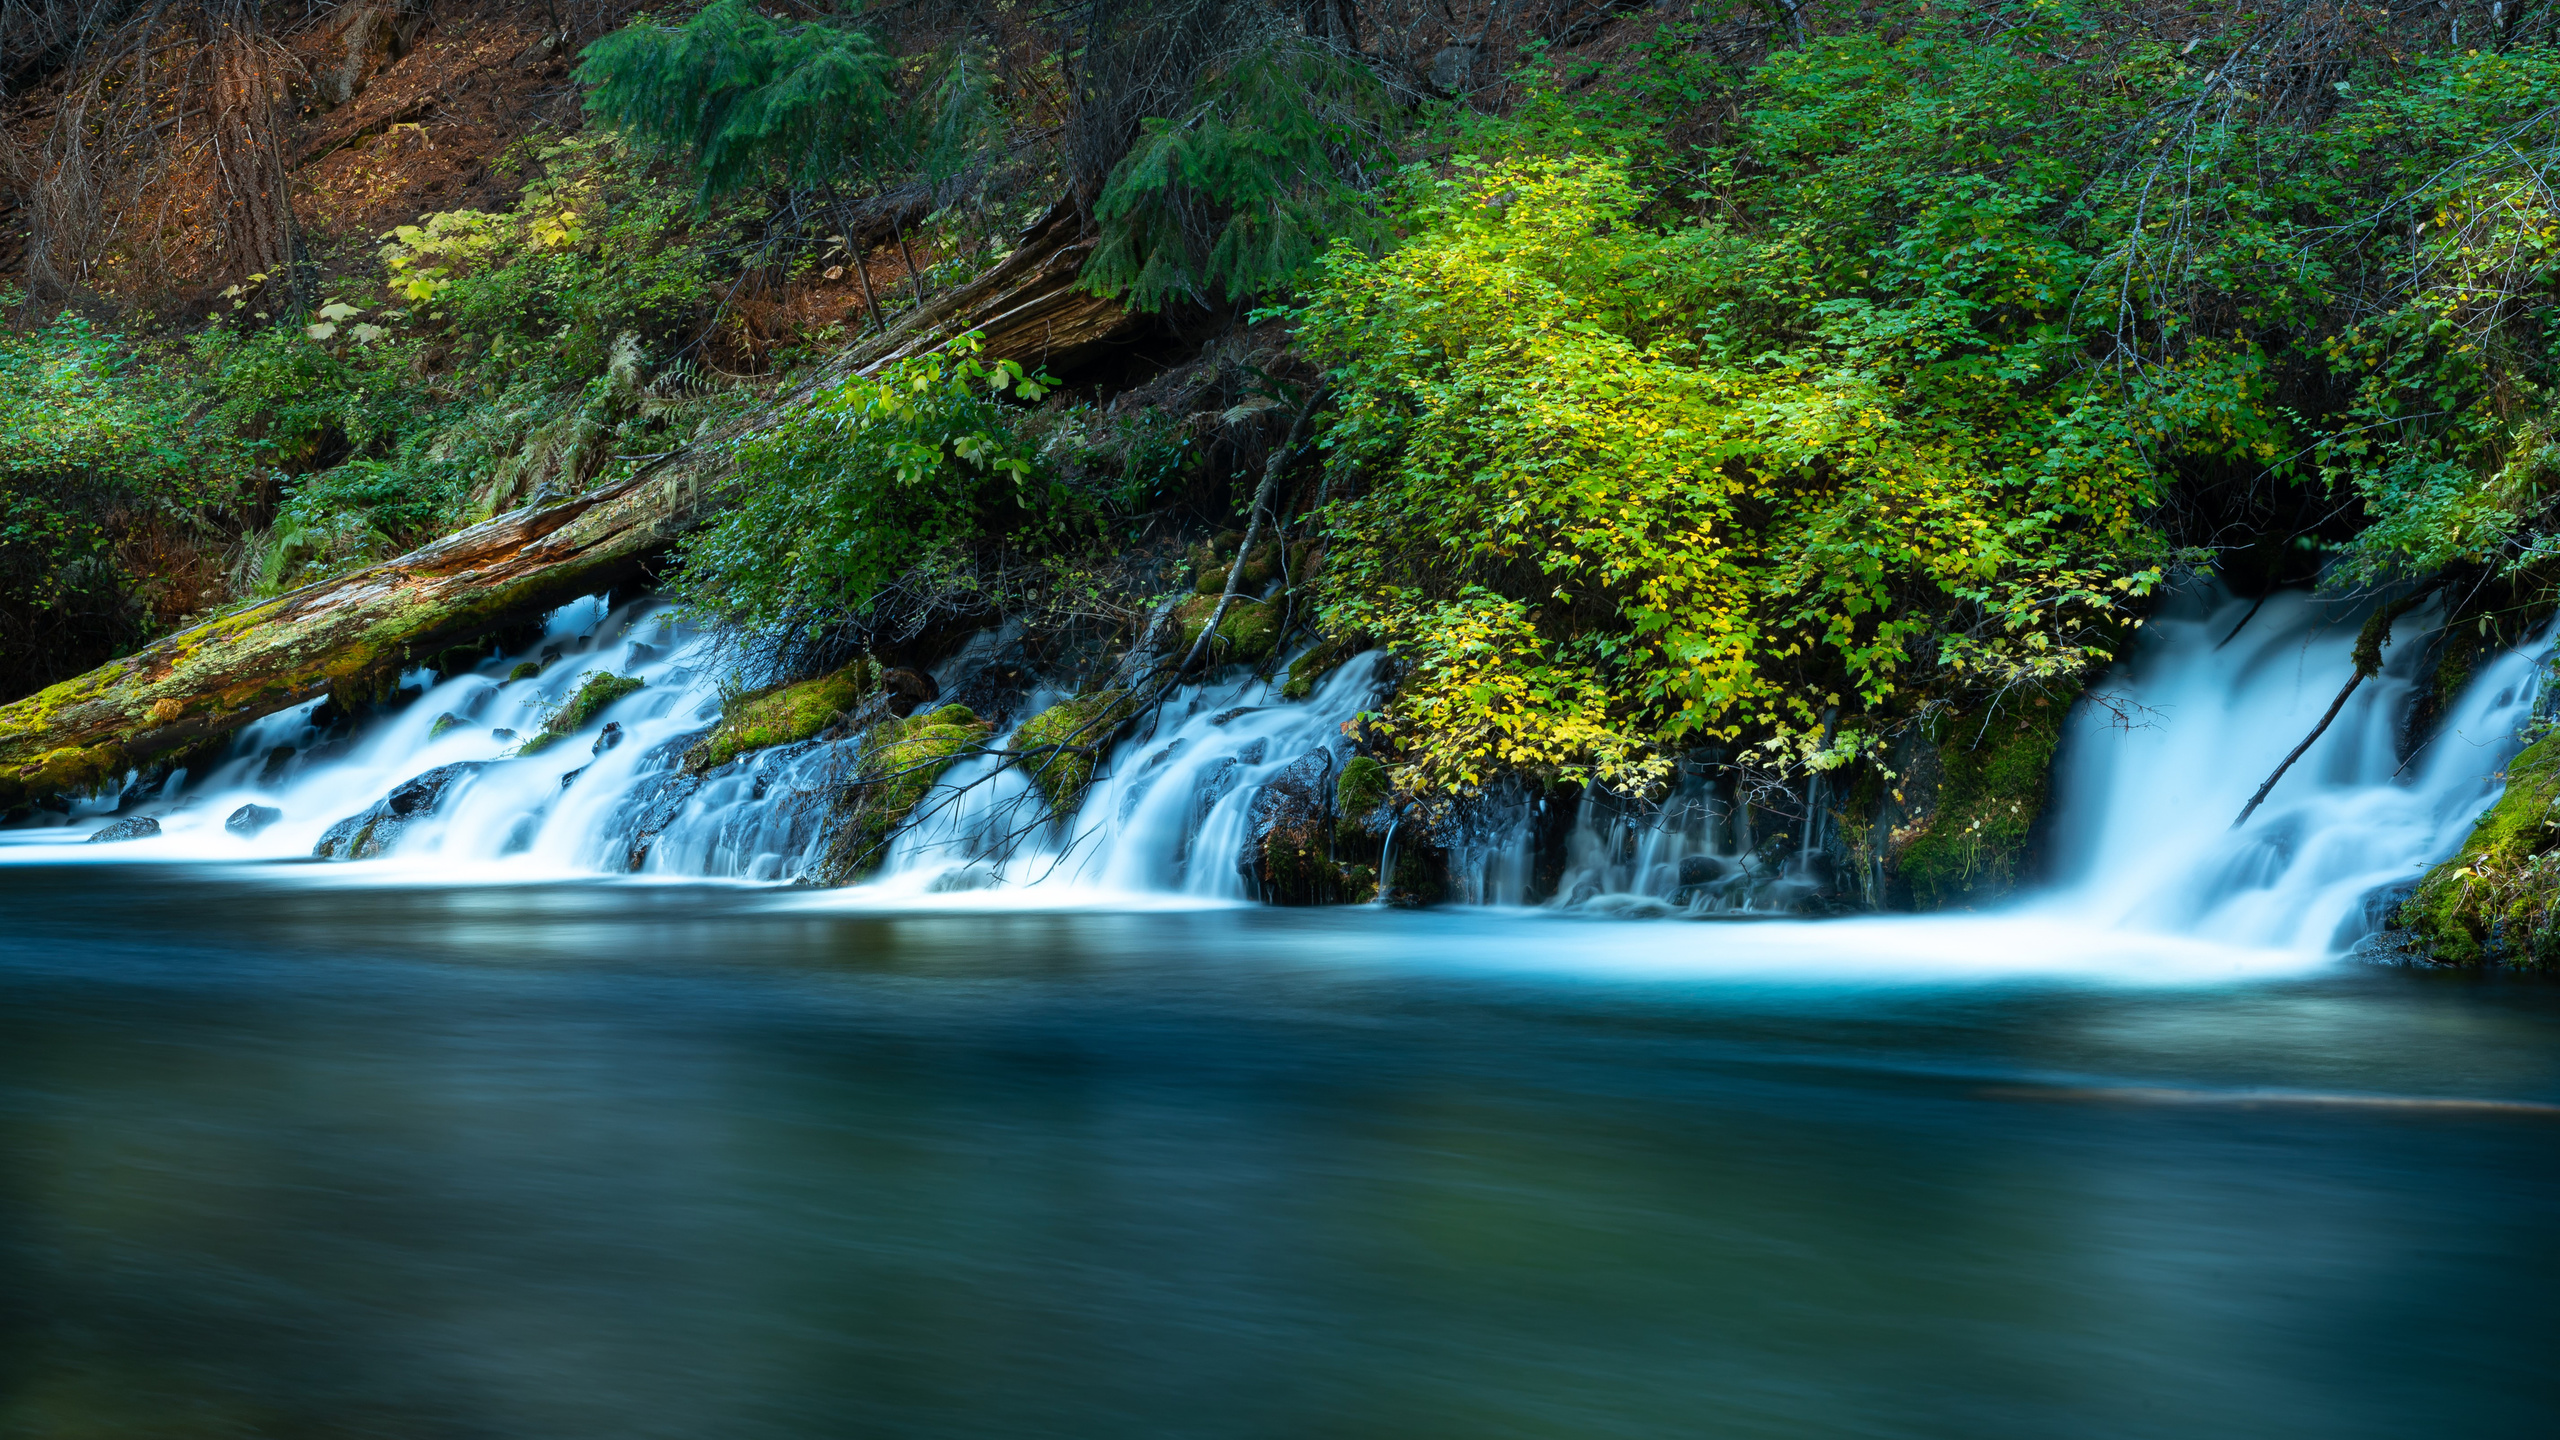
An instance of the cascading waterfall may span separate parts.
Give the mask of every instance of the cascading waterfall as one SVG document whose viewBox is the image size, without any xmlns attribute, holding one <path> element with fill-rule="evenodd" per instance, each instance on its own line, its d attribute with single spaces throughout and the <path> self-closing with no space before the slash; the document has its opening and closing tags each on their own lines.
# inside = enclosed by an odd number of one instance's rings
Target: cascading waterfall
<svg viewBox="0 0 2560 1440">
<path fill-rule="evenodd" d="M 403 678 L 412 698 L 357 734 L 323 729 L 317 703 L 258 721 L 209 769 L 78 805 L 54 827 L 0 835 L 0 855 L 136 859 L 128 846 L 71 847 L 118 813 L 158 819 L 147 854 L 215 859 L 302 857 L 350 816 L 374 817 L 387 854 L 364 871 L 513 880 L 608 873 L 780 883 L 813 874 L 825 852 L 824 799 L 852 770 L 854 740 L 822 739 L 760 751 L 700 778 L 681 770 L 682 751 L 717 717 L 722 669 L 714 646 L 647 601 L 612 612 L 592 599 L 556 611 L 533 647 L 440 681 L 424 670 Z M 2233 635 L 2248 603 L 2198 589 L 2165 604 L 2135 654 L 2074 715 L 2057 768 L 2050 886 L 2017 913 L 2121 931 L 2194 934 L 2279 948 L 2333 948 L 2372 928 L 2374 899 L 2451 850 L 2486 801 L 2537 702 L 2540 644 L 2486 663 L 2414 754 L 2400 735 L 2432 616 L 2421 610 L 2400 619 L 2401 643 L 2245 828 L 2229 825 L 2244 799 L 2310 727 L 2350 670 L 2356 614 L 2301 594 L 2273 596 Z M 1071 819 L 1049 819 L 1022 772 L 993 755 L 964 758 L 946 773 L 854 897 L 905 902 L 957 891 L 1241 902 L 1254 898 L 1245 856 L 1267 786 L 1292 771 L 1300 793 L 1328 793 L 1349 749 L 1342 727 L 1383 693 L 1385 664 L 1373 655 L 1340 668 L 1306 702 L 1283 702 L 1272 682 L 1229 676 L 1183 687 L 1118 743 Z M 1552 904 L 1607 913 L 1789 913 L 1822 879 L 1820 807 L 1737 795 L 1711 755 L 1684 762 L 1665 801 L 1641 810 L 1586 796 L 1569 820 L 1527 791 L 1490 796 L 1436 832 L 1457 901 L 1524 904 L 1540 836 L 1563 839 Z M 513 753 L 588 677 L 605 672 L 646 680 L 569 740 L 531 757 Z M 1030 695 L 1017 720 L 1062 697 Z"/>
</svg>

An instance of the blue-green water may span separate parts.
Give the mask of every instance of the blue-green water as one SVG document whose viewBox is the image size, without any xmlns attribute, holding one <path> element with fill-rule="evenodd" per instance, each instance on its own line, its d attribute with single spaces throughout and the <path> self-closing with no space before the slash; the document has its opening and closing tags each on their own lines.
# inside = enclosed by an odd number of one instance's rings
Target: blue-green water
<svg viewBox="0 0 2560 1440">
<path fill-rule="evenodd" d="M 289 867 L 0 866 L 0 1436 L 756 1437 L 2536 1437 L 2560 1431 L 2560 989 L 2351 965 L 2151 969 L 2136 946 L 2080 967 L 1958 963 L 2044 942 L 2022 929 L 1621 925 L 1496 913 L 841 914 L 788 893 L 695 887 L 378 888 Z"/>
</svg>

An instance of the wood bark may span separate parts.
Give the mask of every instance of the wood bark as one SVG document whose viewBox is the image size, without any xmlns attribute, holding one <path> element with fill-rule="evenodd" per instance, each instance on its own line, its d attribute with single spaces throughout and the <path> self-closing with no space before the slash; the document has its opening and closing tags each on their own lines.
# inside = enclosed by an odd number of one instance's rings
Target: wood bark
<svg viewBox="0 0 2560 1440">
<path fill-rule="evenodd" d="M 206 753 L 258 718 L 329 693 L 355 704 L 388 696 L 401 671 L 576 598 L 632 580 L 716 504 L 731 443 L 759 420 L 711 436 L 650 471 L 564 503 L 514 510 L 401 557 L 317 584 L 155 642 L 137 653 L 0 708 L 0 814 L 69 794 L 90 792 L 132 770 Z M 1128 334 L 1138 322 L 1116 303 L 1071 290 L 1088 241 L 1070 227 L 1043 224 L 997 268 L 869 346 L 850 353 L 766 411 L 767 420 L 850 373 L 873 373 L 900 355 L 924 352 L 971 328 L 986 332 L 988 357 L 1051 365 Z"/>
</svg>

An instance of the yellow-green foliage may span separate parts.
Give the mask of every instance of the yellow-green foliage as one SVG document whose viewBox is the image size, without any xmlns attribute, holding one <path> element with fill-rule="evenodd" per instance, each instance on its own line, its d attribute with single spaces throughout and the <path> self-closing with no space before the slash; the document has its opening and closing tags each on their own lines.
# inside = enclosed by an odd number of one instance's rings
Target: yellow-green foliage
<svg viewBox="0 0 2560 1440">
<path fill-rule="evenodd" d="M 2045 804 L 2051 761 L 2068 707 L 2061 697 L 2039 697 L 2023 702 L 2013 700 L 1993 712 L 1987 722 L 1979 717 L 1941 717 L 1937 724 L 1937 757 L 1942 778 L 1930 810 L 1894 839 L 1893 868 L 1909 889 L 1916 908 L 1927 910 L 1961 907 L 2004 897 L 2018 882 L 2029 835 Z"/>
<path fill-rule="evenodd" d="M 726 764 L 745 753 L 808 739 L 855 705 L 877 680 L 869 661 L 858 660 L 829 675 L 801 683 L 769 688 L 731 701 L 724 706 L 721 724 L 686 752 L 683 768 L 698 775 Z"/>
<path fill-rule="evenodd" d="M 1276 605 L 1239 597 L 1230 603 L 1218 627 L 1218 640 L 1211 645 L 1208 658 L 1217 663 L 1258 661 L 1268 656 L 1277 644 L 1280 618 Z M 1180 604 L 1175 614 L 1182 627 L 1181 645 L 1186 655 L 1218 607 L 1220 594 L 1202 594 Z"/>
<path fill-rule="evenodd" d="M 1122 724 L 1138 713 L 1135 699 L 1125 690 L 1111 689 L 1062 701 L 1024 723 L 1013 737 L 1012 748 L 1028 752 L 1056 746 L 1054 753 L 1027 755 L 1020 763 L 1055 815 L 1071 815 L 1093 776 L 1098 757 Z"/>
<path fill-rule="evenodd" d="M 2507 767 L 2505 792 L 2472 831 L 2458 855 L 2429 871 L 2395 918 L 2436 960 L 2458 964 L 2504 963 L 2540 969 L 2560 961 L 2560 922 L 2555 922 L 2554 907 L 2560 897 L 2560 773 L 2560 735 L 2550 735 L 2523 750 Z"/>
<path fill-rule="evenodd" d="M 542 730 L 519 749 L 519 756 L 530 756 L 544 751 L 581 730 L 609 706 L 644 687 L 645 681 L 640 678 L 599 673 L 589 677 L 547 721 Z"/>
<path fill-rule="evenodd" d="M 901 720 L 887 719 L 865 735 L 860 783 L 853 788 L 830 848 L 830 879 L 841 883 L 876 868 L 894 831 L 927 796 L 953 761 L 982 744 L 994 727 L 963 706 L 954 703 Z"/>
<path fill-rule="evenodd" d="M 1790 271 L 1805 238 L 1785 228 L 1650 224 L 1621 164 L 1585 156 L 1464 162 L 1413 202 L 1407 243 L 1379 260 L 1337 248 L 1304 320 L 1307 343 L 1341 368 L 1332 443 L 1389 470 L 1384 482 L 1330 511 L 1332 542 L 1320 591 L 1329 630 L 1373 635 L 1413 664 L 1380 727 L 1409 789 L 1449 794 L 1506 769 L 1645 790 L 1664 777 L 1674 746 L 1739 740 L 1800 761 L 1818 742 L 1825 708 L 1881 709 L 1915 679 L 1920 642 L 1960 613 L 1987 648 L 1969 658 L 1990 668 L 2067 674 L 2106 658 L 2090 629 L 2158 580 L 2158 541 L 2142 524 L 2156 481 L 2125 416 L 2096 413 L 2072 343 L 2018 344 L 1999 365 L 1957 358 L 1983 341 L 1969 318 L 2066 306 L 2077 280 L 2020 217 L 1974 203 L 1962 213 L 1968 243 L 2000 258 L 1918 285 L 1921 310 L 1822 298 Z"/>
</svg>

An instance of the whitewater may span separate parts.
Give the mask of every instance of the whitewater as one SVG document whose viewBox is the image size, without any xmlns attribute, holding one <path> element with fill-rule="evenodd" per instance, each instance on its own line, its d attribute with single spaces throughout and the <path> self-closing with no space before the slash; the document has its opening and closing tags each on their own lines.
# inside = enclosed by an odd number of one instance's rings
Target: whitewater
<svg viewBox="0 0 2560 1440">
<path fill-rule="evenodd" d="M 2231 823 L 2249 795 L 2311 728 L 2347 677 L 2361 607 L 2287 591 L 2258 604 L 2198 586 L 2163 605 L 2135 650 L 2075 708 L 2056 764 L 2045 883 L 1991 915 L 1775 920 L 1812 886 L 1812 846 L 1795 866 L 1754 859 L 1749 813 L 1695 776 L 1650 814 L 1584 803 L 1572 822 L 1550 916 L 1758 916 L 1758 924 L 1720 927 L 1706 959 L 1696 943 L 1619 945 L 1596 963 L 1638 969 L 1706 963 L 1729 973 L 1783 972 L 1817 947 L 1833 971 L 1857 953 L 1891 973 L 2124 972 L 2160 979 L 2301 968 L 2353 951 L 2377 931 L 2389 898 L 2454 849 L 2498 788 L 2540 697 L 2548 636 L 2486 662 L 2425 736 L 2404 733 L 2435 611 L 2403 615 L 2385 662 L 2244 826 Z M 313 724 L 319 701 L 257 721 L 213 765 L 94 797 L 44 826 L 0 832 L 0 862 L 300 863 L 314 884 L 727 883 L 780 888 L 813 872 L 824 852 L 824 799 L 849 771 L 857 740 L 805 742 L 761 752 L 697 780 L 681 774 L 681 753 L 718 715 L 726 653 L 653 601 L 612 609 L 593 598 L 555 611 L 534 644 L 443 680 L 422 669 L 404 677 L 405 701 L 354 734 L 332 738 Z M 1339 668 L 1303 703 L 1240 671 L 1182 688 L 1117 744 L 1071 820 L 1046 821 L 1021 771 L 990 755 L 956 763 L 863 884 L 779 891 L 775 903 L 821 909 L 1155 908 L 1252 903 L 1243 854 L 1263 789 L 1292 767 L 1326 785 L 1351 750 L 1343 727 L 1382 698 L 1388 666 L 1373 654 Z M 1443 838 L 1456 897 L 1502 915 L 1527 907 L 1534 834 L 1547 801 L 1523 795 Z M 457 776 L 380 859 L 325 865 L 308 860 L 328 829 L 444 766 Z M 543 754 L 516 758 L 519 741 L 595 674 L 637 675 L 646 685 Z M 1534 963 L 1553 946 L 1498 924 L 1486 931 L 1482 964 Z M 112 846 L 83 843 L 115 817 L 153 817 L 158 835 Z M 992 635 L 939 667 L 946 692 L 983 660 Z M 253 805 L 277 817 L 247 835 L 233 818 Z M 1065 694 L 1034 692 L 1012 717 L 1026 719 Z M 528 658 L 543 664 L 535 678 L 506 680 Z"/>
</svg>

